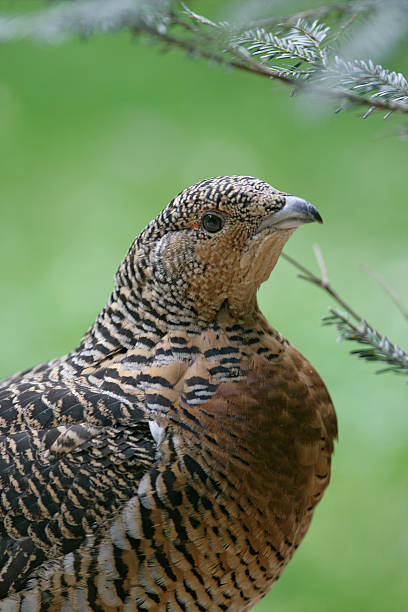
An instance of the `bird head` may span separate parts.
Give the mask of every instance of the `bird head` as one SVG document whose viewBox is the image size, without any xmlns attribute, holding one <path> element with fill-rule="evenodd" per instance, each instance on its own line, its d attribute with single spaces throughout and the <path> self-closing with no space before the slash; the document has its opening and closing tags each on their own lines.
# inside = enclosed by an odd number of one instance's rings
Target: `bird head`
<svg viewBox="0 0 408 612">
<path fill-rule="evenodd" d="M 253 177 L 241 176 L 224 176 L 201 181 L 178 194 L 158 216 L 141 232 L 127 256 L 135 259 L 133 267 L 144 266 L 143 275 L 152 294 L 146 299 L 159 295 L 158 302 L 168 301 L 200 314 L 200 318 L 209 319 L 214 317 L 225 302 L 234 317 L 242 318 L 256 307 L 256 291 L 260 284 L 268 278 L 288 238 L 299 225 L 315 221 L 322 222 L 319 212 L 306 201 L 275 189 L 267 183 Z"/>
</svg>

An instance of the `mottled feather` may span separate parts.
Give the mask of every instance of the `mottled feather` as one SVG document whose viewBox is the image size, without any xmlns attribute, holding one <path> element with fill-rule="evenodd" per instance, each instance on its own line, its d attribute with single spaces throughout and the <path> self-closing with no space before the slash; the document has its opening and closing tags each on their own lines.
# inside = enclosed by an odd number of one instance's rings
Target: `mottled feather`
<svg viewBox="0 0 408 612">
<path fill-rule="evenodd" d="M 273 585 L 299 545 L 330 477 L 330 461 L 337 430 L 335 413 L 324 383 L 308 361 L 262 317 L 256 302 L 256 290 L 269 276 L 287 239 L 299 224 L 322 219 L 309 203 L 277 190 L 253 177 L 210 178 L 180 193 L 136 239 L 120 266 L 111 298 L 76 350 L 65 356 L 4 380 L 0 385 L 0 611 L 89 610 L 112 612 L 139 610 L 249 610 Z"/>
</svg>

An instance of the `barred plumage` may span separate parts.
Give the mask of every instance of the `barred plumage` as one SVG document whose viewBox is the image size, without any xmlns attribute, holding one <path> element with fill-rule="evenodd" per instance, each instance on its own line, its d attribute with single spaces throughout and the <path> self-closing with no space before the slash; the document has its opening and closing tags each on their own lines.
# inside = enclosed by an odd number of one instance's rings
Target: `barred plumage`
<svg viewBox="0 0 408 612">
<path fill-rule="evenodd" d="M 337 421 L 327 390 L 312 366 L 262 316 L 256 302 L 256 288 L 269 276 L 287 239 L 299 224 L 322 219 L 309 203 L 284 193 L 255 178 L 234 176 L 209 179 L 181 192 L 138 236 L 120 265 L 111 298 L 76 350 L 67 355 L 0 382 L 0 537 L 0 611 L 88 610 L 105 611 L 157 610 L 248 610 L 267 592 L 286 566 L 309 526 L 314 509 L 328 483 Z"/>
</svg>

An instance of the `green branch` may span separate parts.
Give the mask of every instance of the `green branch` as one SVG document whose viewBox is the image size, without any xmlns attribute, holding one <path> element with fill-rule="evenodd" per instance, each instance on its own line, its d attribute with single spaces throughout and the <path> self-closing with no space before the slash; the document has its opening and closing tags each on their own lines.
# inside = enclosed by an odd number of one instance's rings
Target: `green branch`
<svg viewBox="0 0 408 612">
<path fill-rule="evenodd" d="M 364 118 L 377 109 L 383 111 L 387 118 L 391 113 L 408 114 L 408 84 L 403 75 L 388 70 L 370 61 L 345 57 L 338 48 L 339 39 L 356 19 L 368 15 L 380 17 L 386 11 L 392 12 L 397 6 L 397 14 L 408 15 L 408 0 L 391 0 L 386 6 L 377 0 L 343 2 L 306 11 L 281 19 L 279 24 L 276 17 L 251 22 L 250 27 L 245 28 L 239 23 L 216 22 L 191 11 L 180 2 L 173 0 L 78 0 L 55 3 L 35 13 L 0 15 L 0 42 L 27 38 L 56 44 L 72 34 L 88 35 L 126 30 L 138 34 L 146 34 L 151 38 L 168 46 L 184 50 L 192 57 L 200 57 L 272 80 L 277 80 L 290 86 L 292 90 L 311 91 L 318 95 L 336 100 L 340 107 L 358 106 L 367 107 Z M 320 22 L 322 18 L 328 18 L 330 25 Z"/>
<path fill-rule="evenodd" d="M 345 312 L 339 309 L 329 308 L 330 315 L 323 318 L 323 325 L 335 325 L 340 334 L 338 338 L 364 345 L 350 352 L 365 360 L 386 363 L 387 367 L 380 369 L 375 373 L 392 372 L 408 376 L 408 353 L 392 342 L 384 335 L 379 332 L 354 310 L 333 288 L 329 282 L 325 263 L 319 247 L 315 245 L 314 249 L 322 277 L 316 275 L 294 259 L 283 252 L 282 256 L 300 271 L 299 277 L 321 288 L 333 298 Z"/>
</svg>

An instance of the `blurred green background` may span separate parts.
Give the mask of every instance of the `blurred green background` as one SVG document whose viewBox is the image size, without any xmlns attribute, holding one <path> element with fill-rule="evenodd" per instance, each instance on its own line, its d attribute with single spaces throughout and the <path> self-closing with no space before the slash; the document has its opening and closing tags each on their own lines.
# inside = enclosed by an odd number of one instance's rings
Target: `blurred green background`
<svg viewBox="0 0 408 612">
<path fill-rule="evenodd" d="M 367 263 L 407 300 L 407 170 L 408 144 L 394 137 L 395 118 L 383 123 L 380 115 L 361 121 L 358 110 L 333 115 L 334 105 L 320 106 L 301 97 L 290 98 L 288 88 L 250 75 L 227 71 L 204 61 L 191 61 L 178 52 L 162 53 L 157 46 L 141 45 L 125 33 L 48 46 L 26 42 L 3 44 L 0 55 L 0 169 L 1 209 L 0 272 L 1 283 L 0 370 L 2 377 L 75 348 L 110 293 L 113 274 L 134 236 L 182 188 L 206 177 L 224 174 L 252 174 L 316 204 L 326 224 L 301 228 L 289 241 L 285 251 L 316 270 L 311 244 L 320 243 L 333 284 L 354 308 L 397 343 L 407 346 L 406 325 L 386 295 L 359 266 Z M 281 579 L 255 610 L 261 611 L 302 612 L 407 610 L 408 502 L 407 388 L 404 379 L 388 374 L 374 376 L 374 367 L 348 355 L 349 345 L 336 343 L 336 329 L 319 326 L 330 302 L 328 296 L 298 278 L 292 266 L 282 259 L 260 293 L 260 304 L 268 319 L 312 361 L 328 385 L 339 416 L 340 437 L 334 458 L 332 483 L 318 509 L 310 531 Z M 407 71 L 407 48 L 386 65 Z"/>
</svg>

